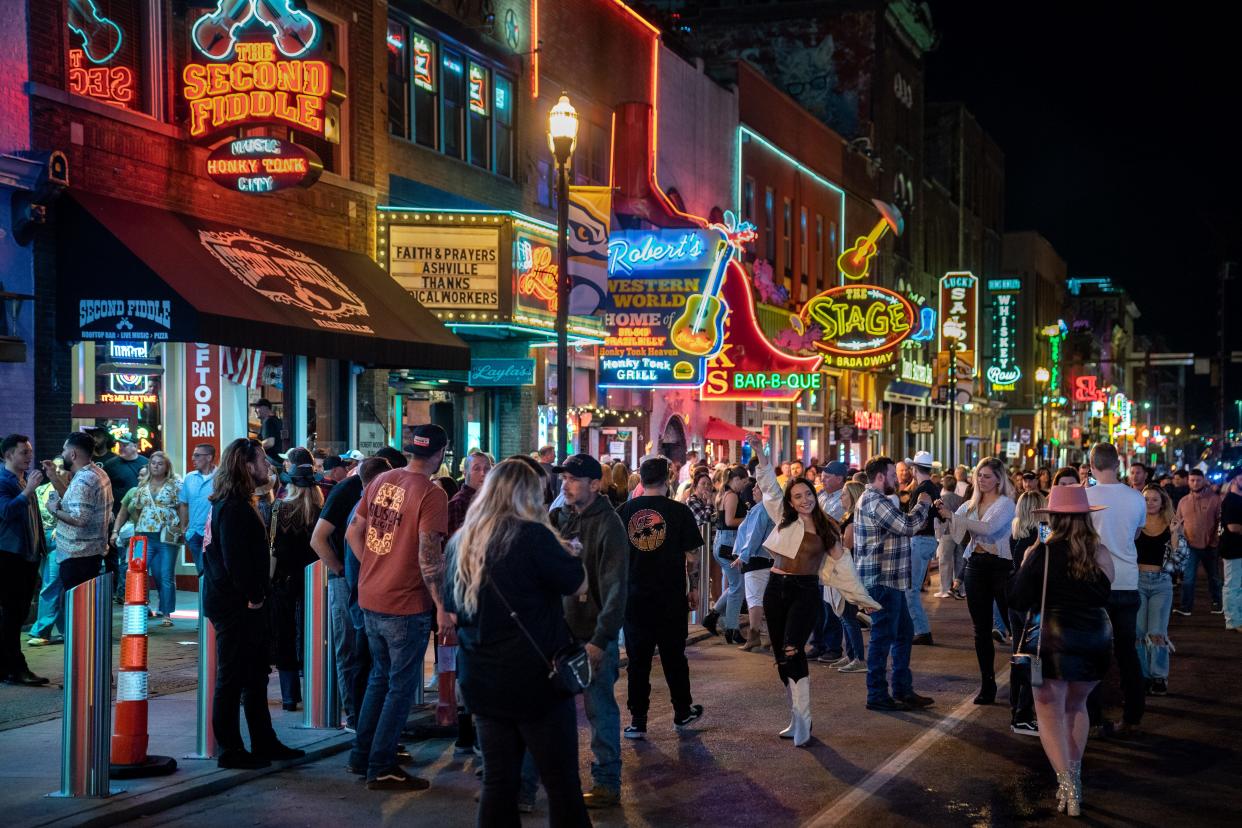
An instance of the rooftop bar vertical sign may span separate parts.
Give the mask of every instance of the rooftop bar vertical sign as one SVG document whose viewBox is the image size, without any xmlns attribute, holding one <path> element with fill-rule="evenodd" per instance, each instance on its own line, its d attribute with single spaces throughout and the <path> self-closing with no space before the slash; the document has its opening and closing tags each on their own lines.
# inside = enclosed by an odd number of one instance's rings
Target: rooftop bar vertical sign
<svg viewBox="0 0 1242 828">
<path fill-rule="evenodd" d="M 185 347 L 186 359 L 186 397 L 185 401 L 186 421 L 186 455 L 191 455 L 194 446 L 205 444 L 213 446 L 218 463 L 221 452 L 221 440 L 220 367 L 219 346 L 203 343 L 187 343 Z M 187 468 L 194 468 L 191 462 Z"/>
</svg>

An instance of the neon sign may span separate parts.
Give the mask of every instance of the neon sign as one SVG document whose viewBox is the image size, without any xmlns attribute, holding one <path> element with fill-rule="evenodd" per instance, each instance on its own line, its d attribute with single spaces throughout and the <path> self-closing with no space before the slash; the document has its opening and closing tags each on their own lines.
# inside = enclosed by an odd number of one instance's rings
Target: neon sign
<svg viewBox="0 0 1242 828">
<path fill-rule="evenodd" d="M 608 246 L 608 270 L 610 275 L 623 275 L 632 273 L 636 270 L 674 269 L 699 265 L 703 264 L 709 250 L 715 250 L 710 237 L 705 231 L 664 231 L 644 232 L 623 231 L 611 234 Z"/>
<path fill-rule="evenodd" d="M 843 252 L 838 258 L 837 263 L 842 275 L 851 280 L 860 280 L 868 276 L 871 260 L 878 254 L 878 241 L 890 230 L 897 236 L 903 232 L 904 223 L 901 212 L 894 206 L 873 198 L 872 202 L 880 213 L 881 218 L 867 235 L 857 239 L 854 245 Z"/>
<path fill-rule="evenodd" d="M 150 383 L 149 376 L 142 374 L 124 374 L 114 373 L 109 375 L 109 389 L 114 394 L 143 395 L 149 393 Z"/>
<path fill-rule="evenodd" d="M 191 39 L 201 54 L 215 60 L 224 60 L 231 56 L 236 48 L 241 45 L 238 41 L 240 30 L 253 19 L 258 21 L 271 33 L 272 43 L 285 57 L 296 58 L 311 50 L 318 42 L 320 31 L 317 21 L 304 11 L 292 7 L 292 0 L 218 0 L 216 11 L 198 18 L 191 30 Z"/>
<path fill-rule="evenodd" d="M 711 356 L 718 350 L 723 339 L 723 324 L 727 307 L 718 295 L 726 267 L 742 244 L 753 240 L 756 236 L 754 225 L 748 222 L 738 223 L 732 211 L 725 211 L 725 224 L 712 224 L 712 228 L 722 233 L 723 238 L 717 242 L 710 274 L 701 295 L 690 296 L 683 312 L 670 328 L 670 339 L 683 352 L 699 356 Z"/>
<path fill-rule="evenodd" d="M 1107 391 L 1098 388 L 1098 377 L 1094 375 L 1084 375 L 1073 378 L 1073 401 L 1085 403 L 1089 402 L 1093 403 L 1097 402 L 1102 403 L 1107 399 Z"/>
<path fill-rule="evenodd" d="M 559 268 L 552 261 L 552 250 L 546 245 L 533 246 L 529 239 L 521 238 L 516 241 L 514 269 L 517 274 L 517 289 L 519 296 L 534 299 L 552 313 L 558 309 L 558 297 L 557 292 Z"/>
<path fill-rule="evenodd" d="M 314 152 L 305 147 L 275 138 L 251 137 L 231 141 L 219 146 L 208 156 L 206 167 L 208 176 L 219 185 L 231 190 L 250 193 L 266 193 L 297 186 L 309 187 L 317 180 L 323 168 L 322 162 Z"/>
<path fill-rule="evenodd" d="M 278 123 L 321 136 L 325 134 L 327 100 L 331 92 L 332 69 L 327 62 L 318 60 L 284 60 L 277 57 L 275 44 L 266 42 L 242 42 L 235 45 L 236 60 L 229 63 L 188 63 L 183 70 L 183 94 L 189 105 L 190 120 L 189 133 L 194 138 L 247 123 Z"/>
<path fill-rule="evenodd" d="M 427 91 L 435 92 L 434 67 L 431 41 L 421 36 L 415 34 L 412 39 L 413 43 L 413 78 L 415 85 Z"/>
<path fill-rule="evenodd" d="M 109 360 L 135 361 L 145 361 L 150 358 L 150 347 L 147 341 L 137 341 L 125 342 L 111 341 L 108 343 L 109 349 Z"/>
<path fill-rule="evenodd" d="M 1017 342 L 1015 336 L 1017 317 L 1017 293 L 1005 292 L 994 296 L 992 327 L 993 341 L 993 361 L 985 375 L 994 390 L 1012 390 L 1014 385 L 1022 375 L 1021 369 L 1017 364 Z M 1020 280 L 990 280 L 989 285 L 997 282 L 1016 283 L 1020 287 Z"/>
<path fill-rule="evenodd" d="M 966 359 L 972 377 L 977 367 L 975 356 L 977 329 L 976 323 L 978 278 L 967 272 L 949 272 L 940 279 L 940 351 L 950 347 L 946 340 L 952 340 L 951 349 Z"/>
<path fill-rule="evenodd" d="M 832 287 L 809 300 L 802 309 L 795 325 L 809 331 L 818 330 L 818 335 L 811 338 L 810 345 L 825 355 L 825 365 L 842 368 L 861 369 L 885 366 L 894 362 L 897 347 L 914 332 L 916 317 L 913 305 L 901 294 L 876 286 L 847 286 Z"/>
<path fill-rule="evenodd" d="M 124 39 L 122 30 L 117 23 L 99 12 L 94 0 L 68 0 L 68 28 L 82 39 L 82 49 L 72 51 L 81 51 L 92 64 L 103 64 L 109 62 L 119 51 Z"/>
<path fill-rule="evenodd" d="M 881 430 L 883 427 L 883 414 L 879 412 L 862 409 L 854 412 L 854 426 L 860 430 Z"/>
<path fill-rule="evenodd" d="M 472 62 L 469 66 L 468 87 L 468 104 L 471 111 L 477 114 L 487 116 L 486 71 Z"/>
<path fill-rule="evenodd" d="M 83 62 L 86 56 L 82 49 L 70 49 L 69 54 L 68 84 L 70 93 L 89 97 L 109 103 L 125 105 L 134 100 L 134 74 L 128 66 L 90 66 Z"/>
<path fill-rule="evenodd" d="M 802 372 L 783 373 L 779 372 L 739 372 L 732 375 L 732 389 L 737 390 L 766 390 L 770 389 L 779 390 L 795 390 L 818 389 L 822 388 L 822 374 L 816 372 L 812 373 Z"/>
</svg>

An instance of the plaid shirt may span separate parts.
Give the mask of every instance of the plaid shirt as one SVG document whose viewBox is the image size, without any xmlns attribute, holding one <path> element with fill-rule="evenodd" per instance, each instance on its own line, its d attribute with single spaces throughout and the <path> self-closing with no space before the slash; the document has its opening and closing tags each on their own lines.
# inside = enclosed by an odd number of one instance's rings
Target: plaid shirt
<svg viewBox="0 0 1242 828">
<path fill-rule="evenodd" d="M 919 531 L 926 521 L 931 506 L 919 503 L 906 514 L 887 497 L 868 486 L 855 510 L 853 554 L 859 577 L 865 587 L 884 586 L 902 590 L 911 589 L 911 537 Z"/>
</svg>

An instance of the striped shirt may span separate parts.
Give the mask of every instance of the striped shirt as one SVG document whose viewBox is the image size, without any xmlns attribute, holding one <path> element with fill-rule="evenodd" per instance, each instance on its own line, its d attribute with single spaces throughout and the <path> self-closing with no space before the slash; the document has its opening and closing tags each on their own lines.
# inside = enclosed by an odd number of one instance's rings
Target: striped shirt
<svg viewBox="0 0 1242 828">
<path fill-rule="evenodd" d="M 907 514 L 888 497 L 868 486 L 855 509 L 853 555 L 860 580 L 868 590 L 879 585 L 907 591 L 911 586 L 911 537 L 919 531 L 926 521 L 930 508 L 928 504 L 917 504 Z"/>
</svg>

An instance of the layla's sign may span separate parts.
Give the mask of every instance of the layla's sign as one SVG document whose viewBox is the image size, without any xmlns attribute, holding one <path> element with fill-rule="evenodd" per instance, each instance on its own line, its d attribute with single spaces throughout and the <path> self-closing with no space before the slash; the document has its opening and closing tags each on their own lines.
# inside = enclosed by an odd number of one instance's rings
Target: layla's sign
<svg viewBox="0 0 1242 828">
<path fill-rule="evenodd" d="M 859 285 L 833 287 L 810 299 L 803 307 L 799 317 L 805 330 L 819 329 L 818 337 L 812 339 L 810 344 L 825 355 L 825 366 L 852 369 L 864 369 L 888 365 L 895 359 L 897 347 L 915 331 L 916 315 L 913 305 L 903 296 L 886 288 Z"/>
<path fill-rule="evenodd" d="M 471 362 L 468 385 L 474 387 L 488 387 L 533 385 L 535 381 L 535 360 L 531 358 L 474 358 Z"/>
<path fill-rule="evenodd" d="M 208 177 L 227 189 L 250 193 L 268 193 L 294 186 L 309 187 L 317 180 L 323 168 L 322 162 L 314 152 L 305 147 L 275 138 L 263 137 L 249 137 L 227 142 L 216 148 L 208 157 L 206 166 Z"/>
<path fill-rule="evenodd" d="M 499 310 L 499 228 L 442 227 L 394 225 L 389 228 L 389 266 L 392 277 L 427 308 Z"/>
<path fill-rule="evenodd" d="M 252 123 L 277 123 L 320 136 L 325 136 L 327 103 L 332 87 L 332 67 L 323 60 L 291 60 L 277 54 L 276 45 L 270 42 L 242 42 L 235 45 L 235 59 L 230 62 L 188 63 L 182 72 L 183 94 L 189 106 L 191 136 L 197 138 L 214 132 Z M 194 30 L 196 38 L 201 30 L 197 23 Z M 200 18 L 199 24 L 209 18 Z"/>
</svg>

